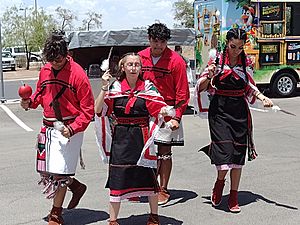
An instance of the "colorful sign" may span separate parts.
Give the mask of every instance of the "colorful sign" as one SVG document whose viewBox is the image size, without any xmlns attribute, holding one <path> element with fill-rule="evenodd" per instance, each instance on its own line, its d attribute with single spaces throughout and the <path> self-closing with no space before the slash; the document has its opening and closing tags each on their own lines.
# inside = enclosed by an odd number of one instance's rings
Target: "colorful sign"
<svg viewBox="0 0 300 225">
<path fill-rule="evenodd" d="M 263 64 L 270 64 L 279 63 L 279 58 L 280 53 L 279 48 L 280 44 L 278 43 L 265 43 L 260 45 L 260 55 L 259 53 L 260 63 Z"/>
<path fill-rule="evenodd" d="M 299 63 L 300 61 L 300 42 L 290 42 L 288 43 L 287 44 L 287 62 L 290 63 Z"/>
<path fill-rule="evenodd" d="M 279 21 L 283 20 L 283 3 L 275 3 L 271 5 L 272 4 L 266 3 L 261 3 L 260 6 L 260 19 L 262 20 L 271 21 Z"/>
<path fill-rule="evenodd" d="M 277 53 L 278 51 L 278 45 L 274 44 L 276 45 L 269 44 L 267 45 L 262 45 L 261 52 L 262 53 Z"/>
</svg>

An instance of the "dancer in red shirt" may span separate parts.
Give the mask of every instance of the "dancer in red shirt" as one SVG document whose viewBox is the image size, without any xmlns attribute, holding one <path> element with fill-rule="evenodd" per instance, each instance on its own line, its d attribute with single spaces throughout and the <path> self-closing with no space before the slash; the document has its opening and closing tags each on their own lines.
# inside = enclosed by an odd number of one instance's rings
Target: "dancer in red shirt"
<svg viewBox="0 0 300 225">
<path fill-rule="evenodd" d="M 142 66 L 143 78 L 152 81 L 159 91 L 167 104 L 176 108 L 176 116 L 170 120 L 164 128 L 161 128 L 156 138 L 155 142 L 158 146 L 158 150 L 159 164 L 158 173 L 160 177 L 160 191 L 158 197 L 158 203 L 161 205 L 168 202 L 170 195 L 167 188 L 172 168 L 172 157 L 171 146 L 184 146 L 183 129 L 181 118 L 189 102 L 189 90 L 186 69 L 186 64 L 180 55 L 167 47 L 167 42 L 170 38 L 170 31 L 163 23 L 155 23 L 148 28 L 148 34 L 150 46 L 144 50 L 140 51 L 139 54 L 141 56 Z"/>
<path fill-rule="evenodd" d="M 45 186 L 43 192 L 49 199 L 53 199 L 53 207 L 49 215 L 49 225 L 56 225 L 63 224 L 63 220 L 61 215 L 63 202 L 66 194 L 67 186 L 72 191 L 73 195 L 71 200 L 67 208 L 71 209 L 77 206 L 87 187 L 74 178 L 75 173 L 83 139 L 83 132 L 89 124 L 94 114 L 94 100 L 90 84 L 87 76 L 84 71 L 68 54 L 67 45 L 62 33 L 54 32 L 47 40 L 44 47 L 43 54 L 48 63 L 41 69 L 35 93 L 28 99 L 21 99 L 21 106 L 26 110 L 30 108 L 34 109 L 41 105 L 43 108 L 43 125 L 38 136 L 37 153 L 37 170 L 40 174 L 42 179 L 39 183 Z"/>
</svg>

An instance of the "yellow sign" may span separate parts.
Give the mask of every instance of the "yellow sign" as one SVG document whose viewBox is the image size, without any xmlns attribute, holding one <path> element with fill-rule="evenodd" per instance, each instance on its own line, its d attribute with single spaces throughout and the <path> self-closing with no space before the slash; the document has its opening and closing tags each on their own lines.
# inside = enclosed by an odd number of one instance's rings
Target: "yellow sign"
<svg viewBox="0 0 300 225">
<path fill-rule="evenodd" d="M 263 6 L 261 15 L 265 16 L 275 14 L 273 15 L 278 15 L 280 11 L 280 6 L 278 5 L 273 5 L 275 6 L 270 6 L 264 7 Z"/>
<path fill-rule="evenodd" d="M 276 53 L 278 52 L 277 49 L 278 46 L 276 45 L 262 45 L 262 47 L 261 52 L 264 53 Z"/>
</svg>

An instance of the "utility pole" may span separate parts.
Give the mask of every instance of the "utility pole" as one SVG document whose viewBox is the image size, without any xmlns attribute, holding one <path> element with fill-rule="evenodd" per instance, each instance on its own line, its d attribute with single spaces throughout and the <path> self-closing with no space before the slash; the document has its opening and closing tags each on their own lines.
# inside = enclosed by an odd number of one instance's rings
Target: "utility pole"
<svg viewBox="0 0 300 225">
<path fill-rule="evenodd" d="M 28 51 L 27 40 L 27 16 L 26 12 L 28 8 L 27 7 L 23 7 L 23 8 L 18 9 L 22 11 L 24 10 L 24 29 L 23 33 L 24 37 L 24 46 L 25 44 L 24 48 L 25 46 L 26 59 L 27 63 L 25 64 L 27 65 L 26 68 L 28 71 L 29 67 L 29 62 L 28 64 L 30 56 L 30 55 Z"/>
<path fill-rule="evenodd" d="M 34 8 L 35 18 L 37 21 L 37 0 L 34 0 Z"/>
<path fill-rule="evenodd" d="M 1 31 L 1 19 L 0 22 L 0 69 L 1 85 L 1 100 L 0 98 L 1 103 L 7 102 L 6 101 L 4 95 L 4 86 L 3 75 L 2 60 L 2 46 Z"/>
<path fill-rule="evenodd" d="M 24 28 L 26 32 L 26 25 L 27 27 L 26 21 L 27 17 L 26 10 L 27 12 L 27 7 L 22 8 L 18 9 L 22 11 L 24 10 Z"/>
</svg>

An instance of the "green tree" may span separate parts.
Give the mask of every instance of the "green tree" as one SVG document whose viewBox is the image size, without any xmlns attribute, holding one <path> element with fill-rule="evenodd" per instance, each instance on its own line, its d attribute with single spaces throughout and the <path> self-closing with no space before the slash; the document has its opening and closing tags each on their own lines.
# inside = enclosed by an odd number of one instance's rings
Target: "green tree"
<svg viewBox="0 0 300 225">
<path fill-rule="evenodd" d="M 3 40 L 3 46 L 6 47 L 6 46 L 21 45 L 24 43 L 23 37 L 25 36 L 26 29 L 25 18 L 26 10 L 24 15 L 23 11 L 22 14 L 20 10 L 17 6 L 14 5 L 6 10 L 3 15 L 2 20 Z"/>
<path fill-rule="evenodd" d="M 226 0 L 226 2 L 231 2 L 229 1 L 234 2 L 236 2 L 236 9 L 237 9 L 244 6 L 245 5 L 249 5 L 250 4 L 250 0 Z"/>
<path fill-rule="evenodd" d="M 180 21 L 180 24 L 174 24 L 174 27 L 178 27 L 193 28 L 194 26 L 194 13 L 193 4 L 191 1 L 187 0 L 179 0 L 173 4 L 173 9 L 175 12 L 174 20 Z"/>
<path fill-rule="evenodd" d="M 45 41 L 50 33 L 54 30 L 58 28 L 57 27 L 54 20 L 51 16 L 47 15 L 45 11 L 41 9 L 36 12 L 33 12 L 31 21 L 32 25 L 32 30 L 34 31 L 28 34 L 28 38 L 29 53 L 42 51 L 40 50 L 43 49 Z"/>
<path fill-rule="evenodd" d="M 3 47 L 21 46 L 25 47 L 26 57 L 26 69 L 29 70 L 30 63 L 31 53 L 35 51 L 42 49 L 44 43 L 47 35 L 55 26 L 54 21 L 51 16 L 46 15 L 43 9 L 39 10 L 35 13 L 33 8 L 21 8 L 14 5 L 13 7 L 7 8 L 3 15 L 2 21 L 3 37 Z"/>
</svg>

